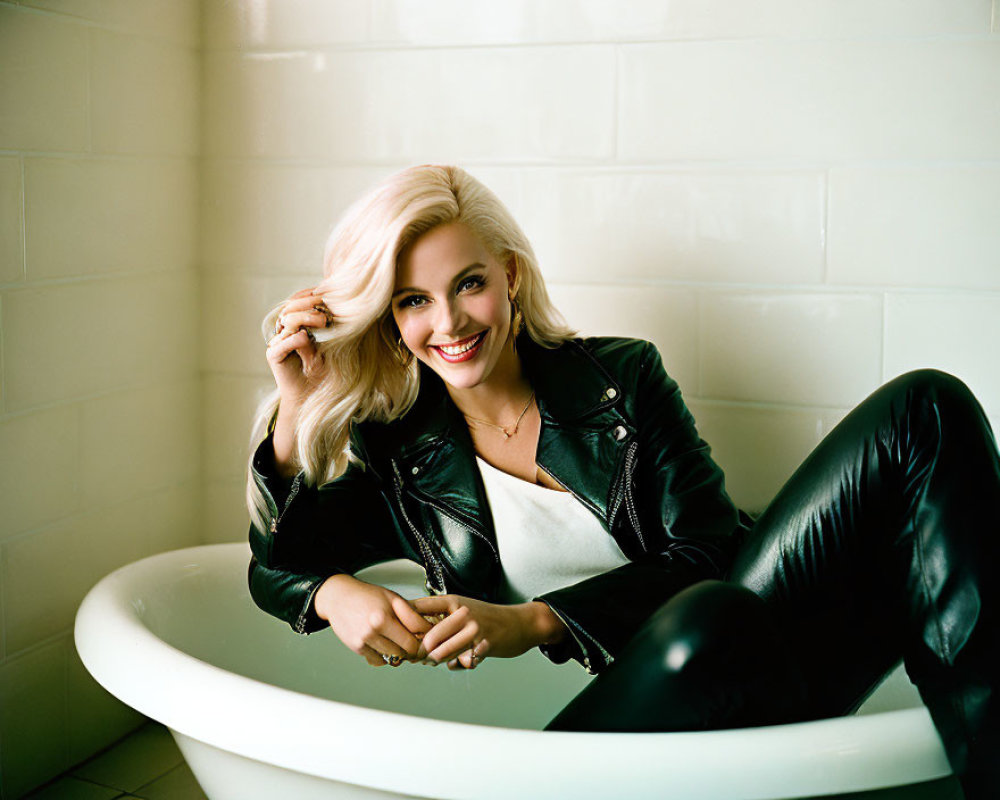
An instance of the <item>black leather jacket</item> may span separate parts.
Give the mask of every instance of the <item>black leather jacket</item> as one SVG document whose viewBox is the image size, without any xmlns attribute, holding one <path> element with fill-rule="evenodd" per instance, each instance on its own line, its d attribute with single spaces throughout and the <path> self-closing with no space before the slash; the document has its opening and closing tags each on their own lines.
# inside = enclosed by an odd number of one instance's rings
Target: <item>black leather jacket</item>
<svg viewBox="0 0 1000 800">
<path fill-rule="evenodd" d="M 573 657 L 594 674 L 607 665 L 647 617 L 675 593 L 699 580 L 723 577 L 750 521 L 738 511 L 725 492 L 723 475 L 699 437 L 676 383 L 666 374 L 656 348 L 646 341 L 618 338 L 575 339 L 555 349 L 542 348 L 523 334 L 517 342 L 525 373 L 534 388 L 541 419 L 536 462 L 598 517 L 631 563 L 536 598 L 548 604 L 574 634 L 558 646 L 541 648 L 557 664 Z M 270 502 L 271 522 L 268 532 L 251 527 L 250 590 L 257 605 L 305 634 L 325 627 L 312 606 L 312 596 L 327 576 L 395 558 L 409 558 L 426 568 L 428 589 L 496 601 L 501 572 L 492 520 L 467 426 L 436 375 L 424 368 L 418 400 L 403 418 L 393 423 L 360 423 L 352 428 L 352 450 L 364 465 L 352 464 L 343 476 L 318 488 L 304 486 L 301 473 L 290 485 L 276 477 L 270 437 L 256 451 L 252 473 Z"/>
</svg>

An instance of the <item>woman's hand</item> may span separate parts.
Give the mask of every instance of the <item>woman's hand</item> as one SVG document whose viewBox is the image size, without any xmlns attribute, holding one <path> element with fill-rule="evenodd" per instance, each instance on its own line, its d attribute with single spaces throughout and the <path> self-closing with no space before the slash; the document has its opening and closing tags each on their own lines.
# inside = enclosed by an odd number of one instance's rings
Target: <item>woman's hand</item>
<svg viewBox="0 0 1000 800">
<path fill-rule="evenodd" d="M 297 406 L 308 392 L 310 385 L 310 378 L 319 364 L 316 348 L 308 332 L 324 328 L 332 323 L 332 315 L 324 304 L 322 298 L 312 294 L 312 288 L 298 291 L 284 304 L 279 315 L 277 331 L 268 342 L 267 361 L 274 375 L 281 397 L 282 403 Z"/>
<path fill-rule="evenodd" d="M 495 657 L 515 657 L 540 644 L 558 642 L 566 633 L 565 626 L 546 604 L 536 601 L 512 605 L 499 605 L 456 595 L 441 595 L 414 599 L 411 606 L 421 615 L 448 614 L 425 635 L 416 657 L 427 658 L 436 663 L 447 661 L 450 669 L 473 669 L 487 655 Z"/>
<path fill-rule="evenodd" d="M 338 574 L 327 579 L 316 593 L 314 603 L 317 615 L 328 622 L 335 634 L 348 648 L 362 656 L 373 666 L 384 666 L 387 662 L 382 655 L 395 656 L 401 661 L 416 659 L 420 645 L 420 638 L 433 627 L 401 596 L 383 587 L 365 582 L 345 574 Z"/>
<path fill-rule="evenodd" d="M 293 464 L 294 440 L 294 425 L 299 408 L 311 389 L 320 371 L 321 361 L 309 331 L 324 328 L 332 323 L 332 316 L 320 297 L 313 295 L 313 289 L 305 289 L 296 293 L 284 305 L 278 318 L 278 329 L 268 342 L 266 355 L 280 394 L 278 414 L 274 430 L 274 451 L 275 463 L 280 473 L 291 478 L 295 471 Z"/>
</svg>

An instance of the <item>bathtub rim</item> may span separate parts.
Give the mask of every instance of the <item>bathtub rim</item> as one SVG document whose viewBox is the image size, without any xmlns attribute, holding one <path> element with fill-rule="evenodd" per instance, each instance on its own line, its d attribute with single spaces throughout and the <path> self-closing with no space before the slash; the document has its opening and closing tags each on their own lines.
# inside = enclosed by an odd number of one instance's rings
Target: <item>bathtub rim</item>
<svg viewBox="0 0 1000 800">
<path fill-rule="evenodd" d="M 655 780 L 671 786 L 671 796 L 733 797 L 735 792 L 747 800 L 850 792 L 935 780 L 951 772 L 926 707 L 808 722 L 728 731 L 620 734 L 536 731 L 448 721 L 364 707 L 305 694 L 231 672 L 194 657 L 157 637 L 143 622 L 132 600 L 186 566 L 209 569 L 248 563 L 250 548 L 242 543 L 197 546 L 153 555 L 115 570 L 93 587 L 79 606 L 73 635 L 83 664 L 100 684 L 128 705 L 184 735 L 243 756 L 315 776 L 401 793 L 446 798 L 468 797 L 471 786 L 483 797 L 551 797 L 551 791 L 538 778 L 562 769 L 564 791 L 577 798 L 607 796 L 608 736 L 616 739 L 615 792 L 640 794 Z M 427 740 L 428 748 L 405 748 L 374 768 L 371 763 L 371 743 L 418 742 Z M 426 754 L 438 737 L 447 744 L 450 768 L 433 770 Z M 322 729 L 322 738 L 305 736 L 303 721 L 323 718 L 332 713 L 339 723 Z M 685 778 L 693 759 L 704 761 L 705 748 L 710 748 L 713 762 L 728 766 Z M 904 775 L 892 753 L 885 751 L 886 741 L 902 743 L 910 763 Z M 227 716 L 204 714 L 205 707 L 224 707 Z M 160 687 L 151 690 L 148 674 L 160 674 Z M 491 750 L 505 754 L 502 759 L 483 759 Z M 774 747 L 784 748 L 783 759 L 774 760 Z M 269 720 L 269 729 L 259 730 L 261 718 Z"/>
</svg>

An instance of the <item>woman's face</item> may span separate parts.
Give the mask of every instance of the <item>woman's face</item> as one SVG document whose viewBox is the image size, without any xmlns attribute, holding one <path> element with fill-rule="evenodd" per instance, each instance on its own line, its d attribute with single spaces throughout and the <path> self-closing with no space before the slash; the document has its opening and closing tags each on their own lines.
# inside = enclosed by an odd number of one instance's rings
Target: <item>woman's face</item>
<svg viewBox="0 0 1000 800">
<path fill-rule="evenodd" d="M 392 303 L 392 313 L 405 346 L 452 387 L 461 389 L 474 387 L 486 381 L 504 355 L 510 327 L 511 312 L 509 300 L 510 276 L 502 264 L 494 258 L 475 234 L 463 224 L 455 222 L 435 227 L 418 238 L 400 253 Z"/>
</svg>

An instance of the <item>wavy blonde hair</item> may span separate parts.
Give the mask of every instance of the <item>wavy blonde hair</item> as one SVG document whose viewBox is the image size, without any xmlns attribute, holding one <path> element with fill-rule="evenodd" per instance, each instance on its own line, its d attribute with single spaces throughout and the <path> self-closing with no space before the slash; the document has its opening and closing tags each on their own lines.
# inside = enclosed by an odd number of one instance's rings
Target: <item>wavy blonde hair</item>
<svg viewBox="0 0 1000 800">
<path fill-rule="evenodd" d="M 505 265 L 517 259 L 516 296 L 528 335 L 540 345 L 553 348 L 575 335 L 549 300 L 531 245 L 505 206 L 486 186 L 457 166 L 421 165 L 399 171 L 375 186 L 348 209 L 330 234 L 324 253 L 324 278 L 317 288 L 335 317 L 329 340 L 315 344 L 320 358 L 316 386 L 304 402 L 295 424 L 295 459 L 308 485 L 319 485 L 343 475 L 351 457 L 349 438 L 351 423 L 365 420 L 392 421 L 408 412 L 419 392 L 419 362 L 411 357 L 405 365 L 398 356 L 396 328 L 390 310 L 399 253 L 411 242 L 438 225 L 461 221 L 479 237 L 490 253 Z M 279 404 L 276 388 L 259 404 L 251 435 L 251 454 L 265 437 Z M 247 502 L 253 523 L 266 531 L 270 515 L 266 501 L 248 469 Z M 261 328 L 266 339 L 271 335 L 283 302 L 266 315 Z"/>
</svg>

